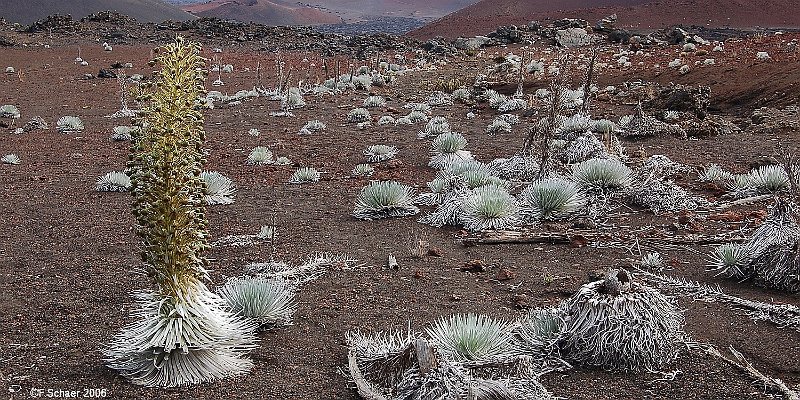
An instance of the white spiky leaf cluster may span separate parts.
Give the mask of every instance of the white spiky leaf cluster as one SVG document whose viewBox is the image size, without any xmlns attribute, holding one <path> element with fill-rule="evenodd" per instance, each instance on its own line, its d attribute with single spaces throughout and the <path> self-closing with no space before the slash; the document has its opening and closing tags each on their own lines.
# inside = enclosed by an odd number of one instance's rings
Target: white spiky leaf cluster
<svg viewBox="0 0 800 400">
<path fill-rule="evenodd" d="M 375 181 L 362 188 L 357 198 L 354 210 L 352 215 L 357 218 L 366 220 L 370 220 L 394 217 L 403 217 L 417 214 L 419 210 L 413 203 L 414 195 L 412 187 L 393 181 Z"/>
<path fill-rule="evenodd" d="M 406 119 L 412 123 L 416 123 L 427 122 L 429 119 L 428 115 L 424 112 L 416 110 L 414 110 L 405 116 Z"/>
<path fill-rule="evenodd" d="M 294 184 L 301 184 L 305 183 L 316 182 L 320 180 L 321 175 L 319 171 L 312 167 L 302 167 L 297 169 L 290 178 L 289 183 Z"/>
<path fill-rule="evenodd" d="M 766 165 L 752 170 L 750 174 L 750 181 L 752 185 L 758 192 L 763 194 L 768 193 L 776 193 L 787 189 L 790 185 L 789 175 L 783 167 L 779 165 Z"/>
<path fill-rule="evenodd" d="M 113 133 L 111 137 L 111 141 L 130 141 L 132 138 L 132 132 L 136 129 L 129 126 L 117 126 L 113 128 Z"/>
<path fill-rule="evenodd" d="M 722 275 L 737 279 L 745 279 L 747 276 L 747 265 L 750 260 L 749 252 L 745 246 L 735 243 L 728 243 L 717 246 L 710 255 L 711 261 L 710 266 L 712 271 L 719 271 L 717 275 Z"/>
<path fill-rule="evenodd" d="M 0 162 L 4 163 L 2 164 L 16 165 L 20 164 L 21 160 L 19 156 L 15 154 L 7 154 L 0 158 Z"/>
<path fill-rule="evenodd" d="M 218 172 L 214 171 L 204 171 L 200 174 L 200 178 L 204 181 L 206 187 L 205 196 L 205 200 L 208 205 L 226 205 L 233 204 L 234 200 L 234 196 L 236 189 L 232 180 Z"/>
<path fill-rule="evenodd" d="M 381 96 L 373 95 L 366 98 L 363 103 L 363 107 L 368 108 L 373 108 L 382 107 L 386 105 L 386 100 Z"/>
<path fill-rule="evenodd" d="M 347 118 L 348 122 L 352 122 L 357 123 L 363 122 L 371 120 L 371 116 L 368 110 L 364 108 L 356 108 L 349 112 Z"/>
<path fill-rule="evenodd" d="M 497 230 L 508 229 L 517 225 L 520 223 L 519 210 L 516 200 L 505 188 L 492 185 L 477 187 L 463 201 L 462 207 L 463 211 L 461 220 L 465 228 L 472 231 L 478 231 L 494 229 Z"/>
<path fill-rule="evenodd" d="M 461 161 L 474 159 L 469 151 L 466 151 L 467 141 L 465 137 L 459 133 L 449 132 L 438 135 L 433 141 L 431 147 L 432 156 L 428 165 L 433 168 L 440 169 L 445 168 L 450 164 Z"/>
<path fill-rule="evenodd" d="M 460 314 L 439 318 L 433 325 L 426 329 L 426 333 L 430 336 L 431 341 L 444 356 L 455 361 L 477 361 L 491 359 L 497 356 L 503 355 L 509 351 L 513 337 L 512 332 L 515 324 L 499 319 L 495 319 L 487 316 L 469 313 L 465 315 Z"/>
<path fill-rule="evenodd" d="M 313 133 L 323 131 L 326 129 L 326 124 L 317 119 L 308 121 L 301 129 L 300 132 L 303 133 L 307 132 L 308 133 Z"/>
<path fill-rule="evenodd" d="M 0 118 L 20 119 L 21 115 L 19 109 L 14 105 L 7 104 L 0 106 Z"/>
<path fill-rule="evenodd" d="M 429 119 L 427 123 L 425 128 L 418 133 L 417 137 L 420 139 L 426 138 L 431 136 L 435 136 L 451 132 L 449 124 L 445 118 L 441 116 L 436 116 Z"/>
<path fill-rule="evenodd" d="M 224 300 L 204 287 L 181 300 L 179 304 L 174 304 L 175 298 L 164 297 L 154 292 L 143 292 L 138 294 L 138 308 L 132 312 L 134 321 L 122 329 L 103 351 L 106 363 L 136 384 L 151 387 L 181 387 L 246 374 L 252 367 L 252 361 L 243 357 L 255 347 L 254 325 L 229 312 Z"/>
<path fill-rule="evenodd" d="M 130 190 L 132 183 L 130 177 L 125 172 L 113 171 L 98 178 L 96 183 L 95 190 L 101 192 L 124 192 Z"/>
<path fill-rule="evenodd" d="M 701 181 L 718 183 L 725 182 L 731 179 L 733 175 L 730 172 L 726 171 L 720 166 L 718 164 L 712 163 L 705 167 L 701 173 L 699 174 L 699 178 Z"/>
<path fill-rule="evenodd" d="M 385 115 L 380 117 L 378 121 L 378 125 L 392 125 L 396 123 L 396 119 L 394 117 L 387 115 Z"/>
<path fill-rule="evenodd" d="M 602 190 L 623 188 L 630 185 L 632 172 L 630 168 L 625 165 L 620 161 L 615 159 L 602 159 L 594 158 L 581 162 L 573 167 L 573 179 L 582 187 L 588 189 L 598 189 Z"/>
<path fill-rule="evenodd" d="M 586 205 L 586 198 L 581 194 L 577 185 L 573 182 L 560 178 L 547 178 L 534 182 L 520 193 L 519 200 L 522 216 L 527 220 L 546 220 L 563 218 L 571 215 L 581 210 Z"/>
<path fill-rule="evenodd" d="M 351 175 L 356 176 L 361 176 L 366 177 L 370 176 L 374 173 L 374 169 L 371 165 L 367 164 L 359 164 L 354 167 L 354 168 L 351 173 Z"/>
<path fill-rule="evenodd" d="M 500 133 L 512 133 L 512 128 L 511 124 L 501 119 L 496 118 L 488 125 L 486 129 L 486 133 L 490 135 L 494 135 Z"/>
<path fill-rule="evenodd" d="M 226 301 L 231 312 L 236 315 L 253 321 L 255 325 L 264 328 L 272 328 L 281 326 L 290 325 L 297 306 L 295 299 L 296 286 L 281 278 L 269 278 L 261 276 L 246 276 L 229 279 L 219 290 L 220 296 Z"/>
<path fill-rule="evenodd" d="M 397 148 L 393 146 L 381 144 L 376 145 L 372 145 L 363 151 L 363 154 L 367 157 L 367 161 L 371 163 L 375 163 L 385 161 L 394 158 L 398 152 Z"/>
<path fill-rule="evenodd" d="M 248 156 L 247 163 L 249 165 L 268 165 L 274 163 L 273 154 L 271 150 L 266 147 L 262 146 L 258 146 L 252 149 Z"/>
<path fill-rule="evenodd" d="M 61 133 L 77 133 L 83 131 L 84 125 L 80 118 L 75 116 L 62 116 L 57 122 L 56 126 L 57 130 Z"/>
</svg>

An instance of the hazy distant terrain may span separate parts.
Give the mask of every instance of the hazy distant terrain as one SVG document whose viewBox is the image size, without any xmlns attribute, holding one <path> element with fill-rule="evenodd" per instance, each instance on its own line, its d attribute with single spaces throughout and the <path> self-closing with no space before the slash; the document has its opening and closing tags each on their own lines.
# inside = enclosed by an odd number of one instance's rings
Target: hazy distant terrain
<svg viewBox="0 0 800 400">
<path fill-rule="evenodd" d="M 159 0 L 60 0 L 56 1 L 48 0 L 3 0 L 0 9 L 0 16 L 10 22 L 16 22 L 28 24 L 52 14 L 68 14 L 77 19 L 96 12 L 109 10 L 119 12 L 135 18 L 141 22 L 161 22 L 165 20 L 186 20 L 194 17 L 172 5 L 163 2 Z"/>
<path fill-rule="evenodd" d="M 246 22 L 251 21 L 268 25 L 335 25 L 328 30 L 345 32 L 382 31 L 401 33 L 453 12 L 476 2 L 476 0 L 311 0 L 303 2 L 279 0 L 166 0 L 197 16 L 238 20 Z"/>
<path fill-rule="evenodd" d="M 714 27 L 750 28 L 757 27 L 800 27 L 800 12 L 786 12 L 797 8 L 797 0 L 592 0 L 483 0 L 449 15 L 412 33 L 413 37 L 425 39 L 437 36 L 452 37 L 485 34 L 502 25 L 524 25 L 532 21 L 566 18 L 581 18 L 593 23 L 611 14 L 618 14 L 618 26 L 639 29 L 659 29 L 674 25 L 694 25 Z"/>
</svg>

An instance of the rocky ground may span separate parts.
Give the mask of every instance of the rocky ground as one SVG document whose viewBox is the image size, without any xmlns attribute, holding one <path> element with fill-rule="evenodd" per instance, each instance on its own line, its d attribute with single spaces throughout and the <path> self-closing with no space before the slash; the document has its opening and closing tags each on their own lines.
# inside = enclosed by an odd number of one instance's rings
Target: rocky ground
<svg viewBox="0 0 800 400">
<path fill-rule="evenodd" d="M 622 249 L 543 244 L 511 244 L 465 247 L 456 240 L 466 233 L 457 228 L 439 229 L 417 223 L 415 217 L 367 222 L 350 217 L 357 192 L 371 179 L 396 180 L 423 190 L 436 172 L 427 166 L 430 142 L 416 139 L 423 125 L 377 126 L 361 130 L 346 121 L 346 113 L 366 99 L 366 91 L 327 97 L 306 96 L 307 106 L 294 111 L 295 118 L 269 117 L 280 105 L 263 97 L 206 112 L 208 169 L 223 172 L 237 184 L 236 203 L 208 208 L 212 237 L 254 233 L 275 216 L 278 229 L 277 258 L 297 261 L 318 250 L 346 254 L 359 260 L 358 268 L 336 268 L 302 288 L 293 326 L 260 333 L 252 372 L 243 377 L 181 390 L 136 388 L 104 366 L 99 350 L 128 319 L 134 291 L 149 287 L 139 273 L 138 240 L 134 237 L 129 194 L 94 192 L 95 179 L 108 171 L 124 169 L 129 143 L 110 141 L 112 127 L 128 122 L 105 117 L 120 109 L 119 86 L 116 79 L 86 79 L 115 63 L 133 63 L 124 73 L 150 75 L 151 48 L 180 33 L 202 41 L 209 59 L 217 46 L 225 62 L 236 66 L 233 73 L 220 74 L 226 86 L 207 88 L 232 93 L 255 86 L 261 64 L 263 84 L 274 86 L 276 47 L 287 51 L 280 56 L 299 65 L 321 65 L 325 47 L 338 55 L 357 54 L 362 40 L 386 57 L 398 54 L 413 60 L 412 46 L 392 39 L 343 39 L 299 29 L 265 28 L 243 25 L 216 33 L 214 26 L 156 26 L 112 29 L 109 24 L 89 21 L 65 31 L 40 28 L 30 35 L 6 30 L 1 34 L 12 46 L 0 47 L 0 60 L 16 71 L 0 75 L 0 104 L 15 104 L 21 111 L 20 125 L 38 114 L 51 124 L 49 130 L 22 134 L 0 131 L 0 154 L 17 153 L 20 165 L 0 165 L 0 327 L 0 379 L 9 398 L 29 398 L 31 389 L 107 389 L 109 398 L 210 398 L 355 399 L 346 370 L 345 331 L 354 330 L 421 329 L 437 317 L 466 311 L 511 318 L 530 308 L 550 306 L 570 296 L 586 281 L 589 273 L 605 267 L 629 265 L 640 256 Z M 686 139 L 663 136 L 623 142 L 633 158 L 656 154 L 698 168 L 713 162 L 740 174 L 782 149 L 798 152 L 797 124 L 778 111 L 800 100 L 799 54 L 789 48 L 796 34 L 728 40 L 722 53 L 683 54 L 680 46 L 655 47 L 627 55 L 630 66 L 618 66 L 620 46 L 608 47 L 601 53 L 598 86 L 620 88 L 596 93 L 592 115 L 612 119 L 631 113 L 639 100 L 657 89 L 670 83 L 711 86 L 710 112 L 741 127 L 738 133 Z M 545 375 L 541 381 L 556 396 L 578 399 L 769 399 L 763 387 L 719 359 L 688 349 L 665 373 L 619 374 L 584 368 Z M 687 318 L 686 332 L 695 340 L 738 349 L 762 372 L 791 384 L 800 382 L 799 332 L 752 320 L 728 306 L 680 299 Z M 393 86 L 372 89 L 389 101 L 372 116 L 405 114 L 404 103 L 425 100 L 440 81 L 453 79 L 468 84 L 509 51 L 550 62 L 556 57 L 549 48 L 512 46 L 486 48 L 473 55 L 448 55 L 445 61 L 403 74 Z M 534 118 L 523 113 L 523 122 L 510 133 L 489 136 L 483 131 L 498 113 L 482 104 L 457 104 L 432 109 L 468 138 L 470 151 L 481 161 L 511 156 L 519 149 Z M 654 215 L 643 210 L 619 210 L 608 223 L 622 227 L 646 227 L 657 233 L 719 232 L 751 227 L 763 218 L 768 201 L 732 208 L 733 216 L 717 218 L 701 213 L 686 224 L 687 215 Z M 721 286 L 727 293 L 769 303 L 799 304 L 797 296 L 717 277 L 705 270 L 710 246 L 692 245 L 685 248 L 657 248 L 669 263 L 667 274 Z M 214 285 L 242 272 L 245 264 L 270 258 L 270 246 L 214 249 L 211 253 Z M 382 143 L 399 147 L 397 160 L 378 164 L 372 178 L 350 178 L 353 166 L 364 161 L 363 148 Z M 246 166 L 244 162 L 254 146 L 268 146 L 276 155 L 290 158 L 292 166 Z M 297 166 L 312 166 L 324 172 L 322 181 L 302 186 L 286 183 Z M 723 192 L 698 181 L 694 171 L 679 178 L 678 183 L 705 197 L 716 198 Z M 87 127 L 79 134 L 60 134 L 52 126 L 64 115 L 79 115 Z M 321 119 L 329 126 L 325 131 L 302 137 L 296 133 L 310 119 Z M 525 93 L 547 86 L 547 77 L 528 78 Z M 417 257 L 409 250 L 422 238 L 433 251 Z M 691 70 L 684 75 L 666 64 L 681 57 Z M 769 106 L 774 118 L 752 118 L 754 109 Z M 497 82 L 496 89 L 513 93 L 515 82 Z M 399 270 L 385 268 L 388 254 L 396 255 Z M 113 51 L 106 53 L 98 43 L 115 38 Z M 319 68 L 308 71 L 310 82 L 325 76 Z M 79 48 L 88 67 L 74 63 Z M 769 52 L 771 60 L 757 61 L 759 51 Z M 260 136 L 247 135 L 251 127 L 261 130 Z M 706 58 L 715 58 L 714 65 L 702 65 Z M 583 51 L 571 50 L 574 60 Z"/>
</svg>

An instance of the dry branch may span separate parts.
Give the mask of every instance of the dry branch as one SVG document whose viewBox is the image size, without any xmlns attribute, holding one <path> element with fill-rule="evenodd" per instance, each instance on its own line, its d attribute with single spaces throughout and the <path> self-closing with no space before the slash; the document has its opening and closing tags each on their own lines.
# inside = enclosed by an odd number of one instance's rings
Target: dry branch
<svg viewBox="0 0 800 400">
<path fill-rule="evenodd" d="M 726 234 L 711 235 L 693 234 L 678 236 L 648 237 L 641 237 L 625 234 L 600 233 L 580 230 L 574 230 L 562 232 L 547 232 L 524 230 L 526 231 L 487 231 L 472 233 L 465 237 L 460 239 L 461 243 L 466 246 L 500 244 L 548 243 L 552 244 L 567 243 L 574 244 L 578 243 L 603 242 L 647 242 L 677 245 L 699 245 L 718 244 L 734 242 L 738 243 L 743 242 L 747 239 L 741 236 L 733 236 Z"/>
<path fill-rule="evenodd" d="M 780 379 L 768 377 L 759 371 L 739 352 L 729 345 L 729 350 L 733 357 L 731 358 L 725 356 L 711 344 L 697 344 L 697 347 L 709 354 L 717 357 L 729 364 L 739 369 L 757 382 L 763 384 L 765 389 L 781 395 L 784 399 L 791 400 L 800 400 L 800 396 L 797 391 L 791 389 Z"/>
<path fill-rule="evenodd" d="M 377 392 L 369 382 L 367 382 L 358 366 L 355 354 L 352 351 L 348 353 L 348 365 L 350 374 L 356 385 L 357 391 L 362 398 L 366 400 L 388 400 L 381 394 Z"/>
</svg>

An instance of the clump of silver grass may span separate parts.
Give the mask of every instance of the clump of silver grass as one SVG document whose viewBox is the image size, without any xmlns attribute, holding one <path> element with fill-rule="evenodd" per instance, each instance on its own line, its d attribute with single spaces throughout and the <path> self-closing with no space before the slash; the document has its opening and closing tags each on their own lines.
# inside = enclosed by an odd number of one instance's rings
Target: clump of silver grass
<svg viewBox="0 0 800 400">
<path fill-rule="evenodd" d="M 77 133 L 83 131 L 84 125 L 80 118 L 75 116 L 65 116 L 60 118 L 57 122 L 56 126 L 57 130 L 61 133 Z"/>
<path fill-rule="evenodd" d="M 412 123 L 415 123 L 426 122 L 429 120 L 428 116 L 425 112 L 416 110 L 414 110 L 405 116 L 406 119 Z"/>
<path fill-rule="evenodd" d="M 268 278 L 261 276 L 243 276 L 229 279 L 219 290 L 219 295 L 226 301 L 231 312 L 237 315 L 253 321 L 255 325 L 263 329 L 268 329 L 292 324 L 292 317 L 297 307 L 295 299 L 296 286 L 281 278 Z"/>
<path fill-rule="evenodd" d="M 584 285 L 571 297 L 562 304 L 565 316 L 561 347 L 566 357 L 580 364 L 594 366 L 616 371 L 655 371 L 676 358 L 683 343 L 688 339 L 683 329 L 684 317 L 674 302 L 657 290 L 635 281 L 630 273 L 623 269 L 609 271 L 605 279 Z"/>
<path fill-rule="evenodd" d="M 750 259 L 746 247 L 736 243 L 727 243 L 716 247 L 710 255 L 711 260 L 710 265 L 711 271 L 718 271 L 717 275 L 721 275 L 732 278 L 739 279 L 746 279 L 750 271 L 748 266 Z"/>
<path fill-rule="evenodd" d="M 759 194 L 777 193 L 783 191 L 789 188 L 790 184 L 790 178 L 783 166 L 777 165 L 766 165 L 753 170 L 750 173 L 750 182 Z"/>
<path fill-rule="evenodd" d="M 348 122 L 358 123 L 367 121 L 371 120 L 371 116 L 368 110 L 364 108 L 356 108 L 349 112 L 347 118 Z"/>
<path fill-rule="evenodd" d="M 373 95 L 366 98 L 363 103 L 363 107 L 368 108 L 373 108 L 382 107 L 386 105 L 386 100 L 381 96 Z"/>
<path fill-rule="evenodd" d="M 717 164 L 713 163 L 705 167 L 699 175 L 699 179 L 704 182 L 723 183 L 729 181 L 734 176 L 729 172 L 725 170 Z"/>
<path fill-rule="evenodd" d="M 433 141 L 431 147 L 432 156 L 428 165 L 433 168 L 440 169 L 444 168 L 454 162 L 473 159 L 472 154 L 468 151 L 464 150 L 467 144 L 467 141 L 462 134 L 451 132 L 439 134 Z"/>
<path fill-rule="evenodd" d="M 271 150 L 266 147 L 262 146 L 257 146 L 249 153 L 247 161 L 247 165 L 268 165 L 274 163 L 273 154 Z"/>
<path fill-rule="evenodd" d="M 14 105 L 7 104 L 0 106 L 0 118 L 13 119 L 19 119 L 21 116 L 19 109 Z"/>
<path fill-rule="evenodd" d="M 468 195 L 464 198 L 462 206 L 462 214 L 460 219 L 466 229 L 473 231 L 477 231 L 495 229 L 497 230 L 508 229 L 517 225 L 521 222 L 519 215 L 519 208 L 514 197 L 504 188 L 492 185 L 477 187 Z"/>
<path fill-rule="evenodd" d="M 500 133 L 512 133 L 512 128 L 511 124 L 503 120 L 496 118 L 488 125 L 486 129 L 486 133 L 490 135 L 494 135 Z"/>
<path fill-rule="evenodd" d="M 0 162 L 4 164 L 15 165 L 21 164 L 21 160 L 19 156 L 15 154 L 7 154 L 0 158 Z"/>
<path fill-rule="evenodd" d="M 581 162 L 573 167 L 573 178 L 581 187 L 591 190 L 598 190 L 619 189 L 630 185 L 632 171 L 620 161 L 615 159 L 602 159 L 594 158 Z"/>
<path fill-rule="evenodd" d="M 656 252 L 650 252 L 645 254 L 639 262 L 639 268 L 649 271 L 654 271 L 658 272 L 663 271 L 665 267 L 664 262 L 662 258 L 660 253 Z"/>
<path fill-rule="evenodd" d="M 200 174 L 200 178 L 205 182 L 205 194 L 204 199 L 208 205 L 228 205 L 234 203 L 234 196 L 236 189 L 232 180 L 218 172 L 214 171 L 204 171 Z"/>
<path fill-rule="evenodd" d="M 300 132 L 302 134 L 308 134 L 323 131 L 326 129 L 326 124 L 317 119 L 308 121 L 301 129 Z"/>
<path fill-rule="evenodd" d="M 98 178 L 96 183 L 95 190 L 99 192 L 125 192 L 130 190 L 132 183 L 130 177 L 124 172 L 112 171 Z"/>
<path fill-rule="evenodd" d="M 398 152 L 397 148 L 393 146 L 379 144 L 377 145 L 372 145 L 365 149 L 363 153 L 367 158 L 367 162 L 374 163 L 385 161 L 394 158 Z"/>
<path fill-rule="evenodd" d="M 366 220 L 370 220 L 394 217 L 403 217 L 417 214 L 419 210 L 413 203 L 414 196 L 412 188 L 394 181 L 376 181 L 362 188 L 357 198 L 354 210 L 352 215 L 357 218 Z"/>
<path fill-rule="evenodd" d="M 351 173 L 352 176 L 361 176 L 366 177 L 371 176 L 374 172 L 375 170 L 371 165 L 367 164 L 359 164 L 354 167 L 354 168 Z"/>
<path fill-rule="evenodd" d="M 281 166 L 287 166 L 292 164 L 292 163 L 288 158 L 284 156 L 281 156 L 275 159 L 274 165 Z"/>
<path fill-rule="evenodd" d="M 431 338 L 431 343 L 447 358 L 454 361 L 477 361 L 489 359 L 507 354 L 510 350 L 513 337 L 514 324 L 500 319 L 494 319 L 485 315 L 468 314 L 459 314 L 440 318 L 430 327 L 425 330 Z"/>
<path fill-rule="evenodd" d="M 113 128 L 113 133 L 111 137 L 111 141 L 130 141 L 132 138 L 132 132 L 136 129 L 129 126 L 117 126 Z"/>
<path fill-rule="evenodd" d="M 564 310 L 557 308 L 533 309 L 517 321 L 511 348 L 511 353 L 529 357 L 536 366 L 537 374 L 543 374 L 551 371 L 571 369 L 571 365 L 560 357 L 559 341 L 565 324 Z"/>
<path fill-rule="evenodd" d="M 586 205 L 586 200 L 575 183 L 561 178 L 548 178 L 535 181 L 521 192 L 519 196 L 519 201 L 522 218 L 527 221 L 548 220 L 565 218 L 581 210 Z"/>
<path fill-rule="evenodd" d="M 386 125 L 395 124 L 397 120 L 393 117 L 388 115 L 385 115 L 380 117 L 378 121 L 378 125 Z"/>
<path fill-rule="evenodd" d="M 419 132 L 417 136 L 420 139 L 426 138 L 432 136 L 437 136 L 442 134 L 452 132 L 449 124 L 445 118 L 441 116 L 437 116 L 430 119 L 427 123 L 425 129 Z"/>
<path fill-rule="evenodd" d="M 295 171 L 289 179 L 289 183 L 294 184 L 301 184 L 305 183 L 318 182 L 320 179 L 321 175 L 319 171 L 312 167 L 301 167 Z"/>
<path fill-rule="evenodd" d="M 449 106 L 454 104 L 453 100 L 450 95 L 441 91 L 434 91 L 429 97 L 426 103 L 432 107 L 441 106 Z"/>
</svg>

